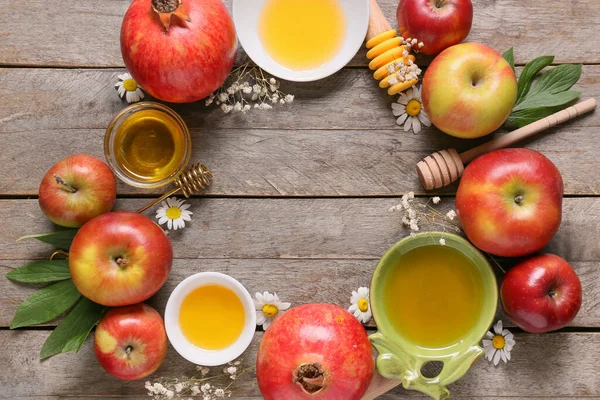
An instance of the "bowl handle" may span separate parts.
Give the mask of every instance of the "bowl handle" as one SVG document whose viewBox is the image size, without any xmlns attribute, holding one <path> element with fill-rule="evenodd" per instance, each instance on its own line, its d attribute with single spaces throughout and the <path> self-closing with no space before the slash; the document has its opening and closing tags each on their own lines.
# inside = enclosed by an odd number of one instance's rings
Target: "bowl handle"
<svg viewBox="0 0 600 400">
<path fill-rule="evenodd" d="M 426 357 L 410 354 L 400 346 L 387 339 L 382 333 L 378 332 L 369 336 L 370 341 L 379 353 L 376 363 L 379 374 L 386 378 L 400 380 L 404 388 L 419 391 L 436 400 L 447 399 L 450 394 L 446 386 L 462 377 L 470 367 L 485 351 L 479 346 L 471 346 L 465 351 L 439 357 Z M 433 378 L 427 378 L 421 375 L 421 368 L 427 361 L 442 361 L 444 365 L 439 375 Z"/>
</svg>

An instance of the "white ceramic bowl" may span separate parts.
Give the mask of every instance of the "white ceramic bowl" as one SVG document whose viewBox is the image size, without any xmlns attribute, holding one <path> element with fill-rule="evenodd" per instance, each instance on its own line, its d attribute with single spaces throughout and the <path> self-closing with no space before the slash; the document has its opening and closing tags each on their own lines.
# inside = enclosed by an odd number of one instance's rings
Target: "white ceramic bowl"
<svg viewBox="0 0 600 400">
<path fill-rule="evenodd" d="M 190 276 L 179 283 L 170 296 L 166 306 L 165 315 L 165 325 L 167 335 L 171 344 L 180 355 L 189 361 L 202 366 L 215 366 L 225 364 L 236 359 L 245 351 L 252 341 L 256 327 L 256 315 L 253 300 L 249 293 L 241 283 L 227 275 L 215 272 L 204 272 Z M 199 348 L 188 341 L 181 330 L 179 323 L 179 313 L 181 305 L 184 299 L 190 292 L 199 287 L 208 284 L 216 284 L 224 286 L 232 290 L 241 299 L 245 312 L 245 320 L 244 327 L 240 336 L 231 346 L 221 350 L 207 350 Z"/>
<path fill-rule="evenodd" d="M 272 75 L 288 81 L 308 82 L 318 80 L 330 76 L 344 67 L 354 56 L 361 47 L 367 32 L 369 20 L 369 0 L 339 0 L 342 6 L 346 22 L 346 35 L 341 48 L 336 55 L 330 61 L 316 68 L 308 70 L 292 70 L 280 65 L 269 56 L 265 50 L 259 35 L 259 22 L 261 13 L 266 0 L 233 0 L 233 17 L 239 41 L 247 54 L 258 66 Z"/>
</svg>

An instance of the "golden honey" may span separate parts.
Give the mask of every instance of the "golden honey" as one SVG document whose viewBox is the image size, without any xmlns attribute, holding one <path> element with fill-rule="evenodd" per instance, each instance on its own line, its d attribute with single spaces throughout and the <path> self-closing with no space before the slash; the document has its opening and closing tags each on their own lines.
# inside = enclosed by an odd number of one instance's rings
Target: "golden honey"
<svg viewBox="0 0 600 400">
<path fill-rule="evenodd" d="M 482 279 L 476 265 L 462 253 L 449 247 L 438 245 L 417 247 L 403 255 L 389 273 L 383 287 L 383 303 L 388 317 L 394 329 L 411 342 L 425 348 L 444 348 L 457 343 L 467 335 L 477 323 L 482 309 Z"/>
<path fill-rule="evenodd" d="M 137 181 L 150 183 L 162 181 L 168 178 L 181 168 L 186 156 L 187 146 L 187 139 L 183 127 L 174 117 L 164 112 L 154 109 L 143 109 L 126 116 L 117 129 L 114 135 L 114 160 L 124 174 Z"/>
<path fill-rule="evenodd" d="M 218 350 L 226 348 L 233 344 L 239 337 L 243 330 L 245 322 L 245 311 L 241 300 L 232 290 L 224 286 L 215 284 L 208 284 L 196 288 L 185 297 L 181 305 L 179 316 L 179 323 L 181 330 L 186 338 L 197 347 L 208 350 Z"/>
<path fill-rule="evenodd" d="M 259 20 L 259 35 L 265 50 L 274 61 L 287 68 L 294 70 L 306 70 L 316 68 L 330 60 L 336 55 L 341 48 L 346 32 L 346 22 L 342 7 L 338 0 L 266 0 Z"/>
</svg>

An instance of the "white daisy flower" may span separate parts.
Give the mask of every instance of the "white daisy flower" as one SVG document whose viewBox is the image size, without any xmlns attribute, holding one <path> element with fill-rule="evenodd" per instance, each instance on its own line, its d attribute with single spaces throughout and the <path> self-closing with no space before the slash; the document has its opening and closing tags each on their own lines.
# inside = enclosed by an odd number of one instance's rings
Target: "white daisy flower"
<svg viewBox="0 0 600 400">
<path fill-rule="evenodd" d="M 119 80 L 115 85 L 116 89 L 117 87 L 118 94 L 121 98 L 125 98 L 128 103 L 137 102 L 144 98 L 144 94 L 142 90 L 137 83 L 127 71 L 126 73 L 118 75 Z"/>
<path fill-rule="evenodd" d="M 371 319 L 372 315 L 369 300 L 369 289 L 366 287 L 361 287 L 356 291 L 352 291 L 351 301 L 351 305 L 347 310 L 354 315 L 361 323 L 367 323 Z"/>
<path fill-rule="evenodd" d="M 175 197 L 170 197 L 165 201 L 161 202 L 161 206 L 157 209 L 156 218 L 158 221 L 159 225 L 166 223 L 169 230 L 173 229 L 174 230 L 185 227 L 185 221 L 191 221 L 192 212 L 187 209 L 191 206 L 189 204 L 185 204 L 185 200 L 179 200 Z"/>
<path fill-rule="evenodd" d="M 485 357 L 496 366 L 502 358 L 505 363 L 510 360 L 510 352 L 515 344 L 514 335 L 506 329 L 503 329 L 502 321 L 499 320 L 493 327 L 494 332 L 490 331 L 487 332 L 483 341 L 483 347 L 485 351 Z"/>
<path fill-rule="evenodd" d="M 261 293 L 256 292 L 254 302 L 257 316 L 256 325 L 262 325 L 263 329 L 266 331 L 274 319 L 279 315 L 280 311 L 284 311 L 290 308 L 291 303 L 281 302 L 276 293 L 271 295 L 268 291 Z"/>
<path fill-rule="evenodd" d="M 397 103 L 392 103 L 392 112 L 394 116 L 398 117 L 396 121 L 397 125 L 403 125 L 406 132 L 410 131 L 412 127 L 413 133 L 419 133 L 421 130 L 421 124 L 427 126 L 431 126 L 431 122 L 422 106 L 420 87 L 413 86 L 404 93 L 400 93 Z"/>
</svg>

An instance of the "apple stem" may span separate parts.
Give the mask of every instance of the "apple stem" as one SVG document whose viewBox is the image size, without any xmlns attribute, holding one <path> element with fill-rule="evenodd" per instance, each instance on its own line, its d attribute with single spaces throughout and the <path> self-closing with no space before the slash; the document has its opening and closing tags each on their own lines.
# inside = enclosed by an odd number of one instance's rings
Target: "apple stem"
<svg viewBox="0 0 600 400">
<path fill-rule="evenodd" d="M 53 175 L 57 183 L 58 184 L 59 184 L 62 189 L 71 193 L 76 193 L 78 189 L 76 189 L 60 176 L 57 174 Z"/>
<path fill-rule="evenodd" d="M 126 355 L 129 356 L 132 350 L 133 350 L 132 346 L 129 345 L 125 350 Z"/>
<path fill-rule="evenodd" d="M 551 287 L 548 291 L 548 296 L 552 298 L 554 298 L 556 295 L 556 291 L 552 288 Z"/>
<path fill-rule="evenodd" d="M 121 267 L 125 267 L 128 263 L 129 262 L 127 258 L 122 258 L 120 257 L 116 259 L 116 263 Z"/>
<path fill-rule="evenodd" d="M 514 199 L 514 200 L 516 204 L 520 204 L 523 200 L 524 199 L 523 195 L 517 195 Z"/>
<path fill-rule="evenodd" d="M 435 0 L 435 4 L 436 8 L 441 8 L 445 6 L 446 4 L 446 0 Z"/>
</svg>

